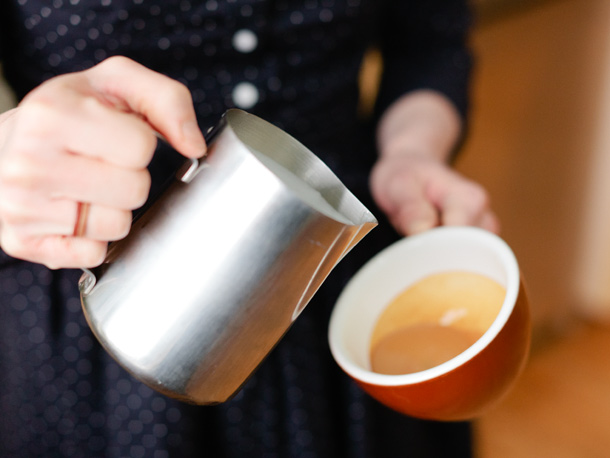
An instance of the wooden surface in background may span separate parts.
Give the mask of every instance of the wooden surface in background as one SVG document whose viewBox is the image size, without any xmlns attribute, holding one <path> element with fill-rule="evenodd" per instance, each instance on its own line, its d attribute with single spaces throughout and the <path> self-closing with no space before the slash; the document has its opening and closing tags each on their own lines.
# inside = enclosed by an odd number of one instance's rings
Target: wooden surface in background
<svg viewBox="0 0 610 458">
<path fill-rule="evenodd" d="M 610 328 L 590 323 L 579 323 L 572 326 L 569 330 L 535 348 L 524 373 L 507 397 L 475 423 L 475 436 L 477 447 L 477 458 L 606 458 L 610 456 Z"/>
</svg>

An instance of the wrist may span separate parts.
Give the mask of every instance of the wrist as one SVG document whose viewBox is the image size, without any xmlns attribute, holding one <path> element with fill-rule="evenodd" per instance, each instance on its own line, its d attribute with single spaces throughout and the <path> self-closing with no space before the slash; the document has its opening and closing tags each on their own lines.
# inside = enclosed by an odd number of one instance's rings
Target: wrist
<svg viewBox="0 0 610 458">
<path fill-rule="evenodd" d="M 409 154 L 418 154 L 444 162 L 448 162 L 461 134 L 462 124 L 461 119 L 456 109 L 444 95 L 430 90 L 420 90 L 404 96 L 391 105 L 381 119 L 378 127 L 377 136 L 379 153 L 382 157 Z"/>
<path fill-rule="evenodd" d="M 391 141 L 379 146 L 379 159 L 391 159 L 416 157 L 443 162 L 447 162 L 451 155 L 451 146 L 438 141 L 431 140 L 429 141 L 419 139 L 414 136 L 406 136 L 406 134 L 404 139 L 400 138 L 396 138 Z"/>
</svg>

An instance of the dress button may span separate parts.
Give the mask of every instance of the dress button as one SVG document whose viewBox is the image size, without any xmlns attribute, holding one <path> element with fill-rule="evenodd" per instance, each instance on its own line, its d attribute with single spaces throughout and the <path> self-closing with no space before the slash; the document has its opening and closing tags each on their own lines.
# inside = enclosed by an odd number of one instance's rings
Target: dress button
<svg viewBox="0 0 610 458">
<path fill-rule="evenodd" d="M 233 35 L 232 42 L 233 47 L 238 51 L 244 53 L 249 53 L 255 50 L 258 44 L 258 39 L 256 34 L 252 31 L 248 29 L 240 29 Z"/>
<path fill-rule="evenodd" d="M 248 109 L 254 106 L 258 102 L 259 96 L 259 92 L 257 88 L 252 84 L 248 82 L 242 82 L 237 84 L 234 88 L 232 92 L 232 97 L 233 101 L 237 107 L 244 109 Z"/>
</svg>

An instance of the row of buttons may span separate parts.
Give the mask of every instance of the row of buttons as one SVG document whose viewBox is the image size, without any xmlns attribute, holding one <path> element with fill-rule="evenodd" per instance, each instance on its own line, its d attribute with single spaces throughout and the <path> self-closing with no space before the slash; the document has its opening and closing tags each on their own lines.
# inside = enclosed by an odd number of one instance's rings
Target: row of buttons
<svg viewBox="0 0 610 458">
<path fill-rule="evenodd" d="M 248 109 L 253 107 L 259 100 L 259 94 L 258 90 L 254 84 L 247 82 L 241 82 L 236 85 L 232 92 L 232 99 L 236 106 L 243 109 Z M 258 45 L 258 37 L 254 32 L 248 29 L 240 29 L 233 35 L 232 42 L 233 47 L 239 52 L 244 53 L 250 53 L 254 51 Z"/>
</svg>

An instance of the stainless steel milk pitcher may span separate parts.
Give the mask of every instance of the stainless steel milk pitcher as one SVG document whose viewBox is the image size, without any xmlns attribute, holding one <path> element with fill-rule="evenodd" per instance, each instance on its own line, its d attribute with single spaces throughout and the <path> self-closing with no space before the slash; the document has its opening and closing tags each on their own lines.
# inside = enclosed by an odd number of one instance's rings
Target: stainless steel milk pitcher
<svg viewBox="0 0 610 458">
<path fill-rule="evenodd" d="M 222 118 L 209 142 L 207 157 L 198 161 L 188 162 L 177 178 L 133 224 L 131 232 L 125 239 L 111 244 L 105 262 L 98 268 L 85 271 L 79 282 L 83 310 L 91 328 L 106 350 L 134 376 L 160 392 L 195 404 L 212 404 L 226 401 L 236 392 L 281 338 L 337 263 L 358 242 L 377 224 L 375 218 L 344 186 L 319 158 L 290 136 L 266 121 L 240 110 L 229 110 Z"/>
</svg>

